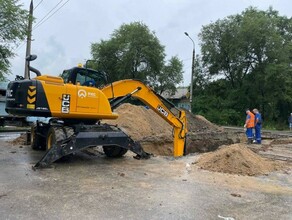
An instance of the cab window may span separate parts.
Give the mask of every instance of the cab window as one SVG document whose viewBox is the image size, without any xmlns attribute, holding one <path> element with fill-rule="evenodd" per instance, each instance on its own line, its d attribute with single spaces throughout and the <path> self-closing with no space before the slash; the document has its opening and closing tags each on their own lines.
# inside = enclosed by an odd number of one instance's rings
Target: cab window
<svg viewBox="0 0 292 220">
<path fill-rule="evenodd" d="M 63 79 L 65 83 L 69 83 L 70 81 L 69 76 L 70 78 L 71 71 L 69 70 L 64 70 L 62 74 L 61 75 L 61 76 Z"/>
<path fill-rule="evenodd" d="M 102 72 L 96 71 L 91 69 L 87 69 L 75 67 L 76 68 L 73 68 L 68 70 L 64 70 L 61 76 L 63 79 L 65 83 L 71 83 L 75 85 L 79 84 L 82 86 L 87 86 L 100 88 L 107 84 L 106 75 Z"/>
<path fill-rule="evenodd" d="M 86 74 L 83 73 L 87 71 L 79 71 L 76 76 L 76 82 L 83 86 L 87 86 L 96 87 L 96 80 L 95 82 L 94 78 L 91 77 Z"/>
</svg>

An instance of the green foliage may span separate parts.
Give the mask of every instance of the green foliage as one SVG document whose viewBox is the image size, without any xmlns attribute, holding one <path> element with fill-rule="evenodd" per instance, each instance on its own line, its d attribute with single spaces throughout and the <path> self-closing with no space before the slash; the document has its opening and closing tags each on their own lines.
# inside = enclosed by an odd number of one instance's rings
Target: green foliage
<svg viewBox="0 0 292 220">
<path fill-rule="evenodd" d="M 23 40 L 26 35 L 26 30 L 27 26 L 26 24 L 28 16 L 28 11 L 21 9 L 21 5 L 18 4 L 18 0 L 0 0 L 0 80 L 3 80 L 5 78 L 5 74 L 9 73 L 9 69 L 10 65 L 9 58 L 13 57 L 14 55 L 13 51 L 13 47 L 19 40 Z"/>
<path fill-rule="evenodd" d="M 228 124 L 241 125 L 245 117 L 244 112 L 245 108 L 259 108 L 267 125 L 272 124 L 279 128 L 287 124 L 286 118 L 292 108 L 292 18 L 281 16 L 271 8 L 266 11 L 261 11 L 254 8 L 249 8 L 240 14 L 231 16 L 207 25 L 203 27 L 200 36 L 202 48 L 202 60 L 200 65 L 197 65 L 199 77 L 203 77 L 207 74 L 210 78 L 204 81 L 204 86 L 195 87 L 199 97 L 194 97 L 195 103 L 193 107 L 198 111 L 204 110 L 206 116 L 221 124 Z M 208 97 L 207 102 L 203 103 L 197 102 L 203 97 L 204 100 Z"/>
<path fill-rule="evenodd" d="M 93 43 L 91 46 L 92 59 L 95 60 L 95 68 L 103 70 L 109 75 L 109 79 L 113 81 L 130 78 L 133 78 L 148 82 L 152 86 L 160 92 L 167 90 L 175 91 L 175 85 L 182 81 L 182 62 L 176 57 L 172 57 L 165 65 L 165 59 L 164 46 L 161 45 L 158 39 L 153 32 L 152 33 L 145 24 L 138 22 L 134 22 L 129 24 L 124 24 L 118 29 L 113 32 L 110 39 L 106 41 L 104 40 L 98 43 Z"/>
<path fill-rule="evenodd" d="M 155 91 L 159 91 L 160 94 L 165 91 L 168 91 L 172 93 L 175 93 L 176 89 L 176 85 L 180 83 L 183 79 L 182 70 L 183 66 L 182 61 L 180 61 L 176 56 L 171 58 L 169 62 L 163 66 L 162 71 L 158 74 L 156 75 L 152 82 L 153 88 L 154 86 Z"/>
</svg>

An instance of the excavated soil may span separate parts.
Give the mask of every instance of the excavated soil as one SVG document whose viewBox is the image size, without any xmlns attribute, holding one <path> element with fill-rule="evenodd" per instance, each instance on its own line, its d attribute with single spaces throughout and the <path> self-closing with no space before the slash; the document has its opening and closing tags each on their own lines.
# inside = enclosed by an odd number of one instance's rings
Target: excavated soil
<svg viewBox="0 0 292 220">
<path fill-rule="evenodd" d="M 142 140 L 150 136 L 162 135 L 170 137 L 172 142 L 172 126 L 168 124 L 165 120 L 158 115 L 152 110 L 144 107 L 125 103 L 118 107 L 115 111 L 119 114 L 119 118 L 113 121 L 111 120 L 104 120 L 104 122 L 112 124 L 116 124 L 120 127 L 129 135 L 135 140 Z M 189 132 L 215 131 L 223 131 L 223 129 L 218 126 L 213 124 L 206 119 L 202 116 L 193 114 L 187 111 L 186 110 L 187 124 L 187 128 Z"/>
<path fill-rule="evenodd" d="M 137 106 L 126 103 L 118 107 L 115 111 L 119 114 L 119 118 L 115 120 L 104 120 L 103 122 L 117 125 L 126 133 L 131 136 L 132 139 L 141 143 L 145 151 L 158 155 L 169 156 L 173 155 L 173 145 L 172 126 L 169 124 L 152 110 L 141 106 Z M 220 145 L 227 144 L 232 144 L 240 141 L 233 135 L 231 136 L 221 128 L 218 126 L 213 124 L 202 116 L 193 114 L 187 111 L 186 111 L 188 135 L 187 136 L 186 152 L 189 153 L 211 151 L 217 149 Z M 172 113 L 177 114 L 176 110 L 174 108 Z"/>
<path fill-rule="evenodd" d="M 270 144 L 274 145 L 279 144 L 291 144 L 292 142 L 292 138 L 278 138 L 280 139 L 276 139 L 272 140 Z"/>
<path fill-rule="evenodd" d="M 155 155 L 173 155 L 172 151 L 173 147 L 172 126 L 170 125 L 152 110 L 151 109 L 126 103 L 118 107 L 115 111 L 120 116 L 115 120 L 103 120 L 103 123 L 113 124 L 118 126 L 120 128 L 135 141 L 139 141 L 142 145 L 144 150 Z"/>
<path fill-rule="evenodd" d="M 115 111 L 120 116 L 115 120 L 104 120 L 103 122 L 111 124 L 115 124 L 119 127 L 127 134 L 136 141 L 140 141 L 145 138 L 155 136 L 159 134 L 164 134 L 162 135 L 171 137 L 172 133 L 172 127 L 158 115 L 150 109 L 148 109 L 142 106 L 137 106 L 126 103 L 118 107 Z"/>
<path fill-rule="evenodd" d="M 224 129 L 214 124 L 209 121 L 204 117 L 200 115 L 195 115 L 191 113 L 188 111 L 186 111 L 187 123 L 187 127 L 189 132 L 211 132 L 209 131 L 218 132 L 223 131 Z"/>
<path fill-rule="evenodd" d="M 26 145 L 27 141 L 27 137 L 26 134 L 21 134 L 21 135 L 13 140 L 7 142 L 10 143 L 14 145 Z"/>
<path fill-rule="evenodd" d="M 196 164 L 201 168 L 206 170 L 225 173 L 243 175 L 253 176 L 262 175 L 266 175 L 271 172 L 283 168 L 283 165 L 278 162 L 273 161 L 265 159 L 258 155 L 252 151 L 244 144 L 232 144 L 234 145 L 225 146 L 219 149 L 214 152 L 210 152 L 205 154 L 200 157 Z"/>
</svg>

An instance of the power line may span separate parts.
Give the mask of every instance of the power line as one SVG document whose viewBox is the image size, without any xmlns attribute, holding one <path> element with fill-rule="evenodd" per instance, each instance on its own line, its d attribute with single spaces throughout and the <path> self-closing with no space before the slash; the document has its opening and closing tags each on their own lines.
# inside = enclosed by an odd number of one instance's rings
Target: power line
<svg viewBox="0 0 292 220">
<path fill-rule="evenodd" d="M 38 7 L 43 1 L 44 0 L 42 0 L 34 7 L 34 12 Z"/>
<path fill-rule="evenodd" d="M 40 26 L 49 19 L 55 14 L 63 7 L 71 0 L 66 0 L 68 1 L 64 2 L 64 4 L 63 4 L 52 14 L 46 19 L 42 22 L 38 24 L 38 25 L 33 28 L 33 30 L 34 30 Z"/>
<path fill-rule="evenodd" d="M 34 30 L 44 23 L 45 22 L 61 9 L 61 8 L 65 6 L 65 4 L 66 4 L 71 0 L 68 0 L 62 4 L 58 9 L 57 7 L 65 0 L 62 0 L 54 6 L 38 23 L 33 27 L 33 31 Z M 20 43 L 15 49 L 15 52 L 19 51 L 25 44 L 25 40 L 21 42 Z M 34 9 L 36 9 L 43 1 L 44 0 L 41 0 Z M 51 13 L 53 10 L 54 12 L 51 15 Z"/>
<path fill-rule="evenodd" d="M 18 52 L 25 44 L 25 40 L 24 40 L 15 48 L 15 52 Z"/>
<path fill-rule="evenodd" d="M 36 25 L 37 26 L 44 20 L 48 17 L 53 10 L 55 10 L 55 8 L 57 8 L 59 4 L 62 4 L 60 3 L 64 0 L 60 0 L 46 15 L 39 21 L 38 21 L 33 29 L 35 29 Z"/>
<path fill-rule="evenodd" d="M 55 14 L 63 7 L 64 7 L 64 5 L 68 3 L 71 0 L 68 0 L 62 4 L 58 9 L 57 7 L 65 0 L 62 0 L 54 6 L 39 22 L 33 27 L 33 31 L 34 30 L 40 26 L 49 19 Z"/>
</svg>

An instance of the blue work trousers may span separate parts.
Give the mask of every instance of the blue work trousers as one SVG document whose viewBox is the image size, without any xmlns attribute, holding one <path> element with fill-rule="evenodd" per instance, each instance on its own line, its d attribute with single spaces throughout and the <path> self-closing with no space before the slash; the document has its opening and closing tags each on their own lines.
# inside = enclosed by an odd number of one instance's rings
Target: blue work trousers
<svg viewBox="0 0 292 220">
<path fill-rule="evenodd" d="M 261 124 L 256 124 L 255 129 L 255 138 L 257 143 L 260 144 L 261 144 L 261 126 L 262 128 Z"/>
<path fill-rule="evenodd" d="M 248 139 L 252 140 L 253 138 L 253 128 L 247 128 L 246 131 L 246 135 Z"/>
</svg>

